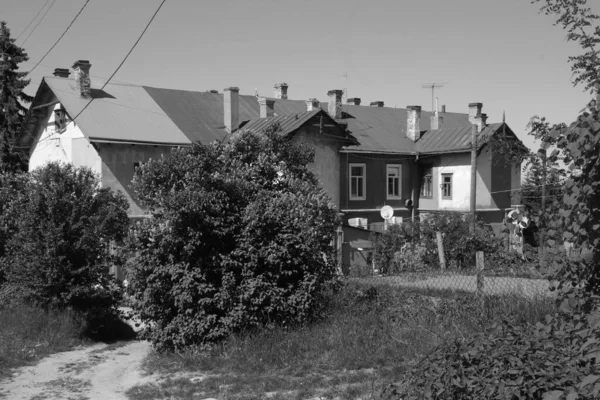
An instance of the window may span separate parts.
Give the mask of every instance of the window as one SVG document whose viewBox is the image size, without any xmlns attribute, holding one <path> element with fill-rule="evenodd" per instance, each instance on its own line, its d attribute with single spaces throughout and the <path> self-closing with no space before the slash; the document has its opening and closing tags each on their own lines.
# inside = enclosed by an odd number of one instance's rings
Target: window
<svg viewBox="0 0 600 400">
<path fill-rule="evenodd" d="M 432 166 L 424 166 L 422 171 L 421 182 L 420 197 L 427 198 L 433 198 L 433 191 L 432 170 Z"/>
<path fill-rule="evenodd" d="M 442 174 L 442 182 L 441 186 L 442 194 L 442 199 L 451 199 L 452 197 L 452 174 Z"/>
<path fill-rule="evenodd" d="M 66 112 L 62 107 L 54 110 L 54 114 L 55 132 L 58 133 L 62 133 L 66 131 L 67 123 L 67 119 Z"/>
<path fill-rule="evenodd" d="M 350 174 L 350 200 L 365 200 L 366 196 L 366 175 L 365 177 L 366 165 L 364 164 L 349 164 Z"/>
<path fill-rule="evenodd" d="M 387 199 L 397 199 L 401 198 L 400 181 L 401 183 L 401 165 L 387 165 Z"/>
</svg>

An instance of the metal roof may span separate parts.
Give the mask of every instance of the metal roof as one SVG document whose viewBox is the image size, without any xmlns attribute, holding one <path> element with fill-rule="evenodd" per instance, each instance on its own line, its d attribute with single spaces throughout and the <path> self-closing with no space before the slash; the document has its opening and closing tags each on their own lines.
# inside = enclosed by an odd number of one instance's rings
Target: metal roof
<svg viewBox="0 0 600 400">
<path fill-rule="evenodd" d="M 147 92 L 140 86 L 113 83 L 109 83 L 103 91 L 98 90 L 103 82 L 92 80 L 92 96 L 93 100 L 85 110 L 81 112 L 90 100 L 81 97 L 75 87 L 74 80 L 57 77 L 45 77 L 44 81 L 67 111 L 71 118 L 77 117 L 75 122 L 80 126 L 85 136 L 92 140 L 97 139 L 107 141 L 123 141 L 165 144 L 190 144 L 188 137 L 177 127 L 169 116 L 161 109 Z"/>
<path fill-rule="evenodd" d="M 207 143 L 225 138 L 227 134 L 224 125 L 222 93 L 200 92 L 124 84 L 110 83 L 101 92 L 102 81 L 92 80 L 92 95 L 94 100 L 84 112 L 78 115 L 91 100 L 82 98 L 76 91 L 73 78 L 45 77 L 36 94 L 21 143 L 30 143 L 32 137 L 26 138 L 45 111 L 33 106 L 42 107 L 55 96 L 64 106 L 71 117 L 78 116 L 76 123 L 80 125 L 83 132 L 90 140 L 181 145 L 197 141 Z M 466 113 L 439 113 L 443 118 L 442 129 L 429 131 L 431 112 L 422 111 L 420 123 L 422 137 L 416 143 L 406 137 L 407 122 L 407 110 L 400 108 L 359 106 L 345 103 L 342 107 L 343 119 L 335 121 L 339 124 L 347 124 L 347 131 L 358 140 L 359 145 L 343 147 L 343 151 L 354 152 L 385 152 L 405 154 L 469 150 L 471 127 Z M 259 119 L 259 105 L 255 95 L 239 95 L 239 122 L 250 121 L 244 128 L 263 129 L 267 123 L 279 122 L 286 133 L 290 133 L 314 116 L 327 109 L 327 103 L 320 103 L 321 110 L 307 112 L 305 100 L 274 99 L 274 119 Z M 479 134 L 486 136 L 496 131 L 503 124 L 490 124 Z"/>
<path fill-rule="evenodd" d="M 463 126 L 455 128 L 443 128 L 438 130 L 426 132 L 415 144 L 415 150 L 421 153 L 440 153 L 452 151 L 470 150 L 471 144 L 472 126 Z M 487 139 L 503 125 L 501 123 L 487 125 L 477 136 L 478 148 L 487 142 Z M 447 122 L 444 119 L 444 124 Z"/>
<path fill-rule="evenodd" d="M 302 113 L 283 115 L 266 118 L 260 118 L 251 120 L 242 127 L 243 130 L 262 131 L 274 124 L 278 124 L 281 130 L 281 134 L 286 135 L 292 133 L 318 114 L 322 112 L 321 110 L 316 110 L 314 111 L 306 111 Z"/>
</svg>

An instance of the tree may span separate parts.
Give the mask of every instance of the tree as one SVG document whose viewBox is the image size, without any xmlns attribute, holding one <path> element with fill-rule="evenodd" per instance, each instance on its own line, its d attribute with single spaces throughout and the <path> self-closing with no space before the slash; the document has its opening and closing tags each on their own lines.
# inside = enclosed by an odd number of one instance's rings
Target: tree
<svg viewBox="0 0 600 400">
<path fill-rule="evenodd" d="M 127 214 L 128 203 L 122 194 L 113 192 L 107 188 L 100 188 L 98 180 L 92 171 L 86 168 L 78 169 L 70 165 L 51 163 L 28 174 L 17 175 L 9 174 L 0 180 L 3 186 L 0 190 L 0 220 L 4 251 L 1 264 L 6 276 L 6 284 L 17 288 L 26 301 L 45 307 L 67 307 L 94 318 L 115 311 L 120 293 L 109 272 L 110 259 L 108 247 L 111 240 L 121 240 L 126 233 L 129 225 Z"/>
<path fill-rule="evenodd" d="M 543 163 L 541 157 L 535 156 L 528 159 L 525 177 L 522 183 L 521 198 L 522 204 L 531 208 L 532 212 L 536 215 L 541 214 L 542 202 L 542 185 L 545 175 L 545 181 L 546 187 L 545 192 L 547 209 L 546 211 L 550 216 L 557 212 L 562 202 L 562 198 L 564 191 L 562 186 L 566 177 L 566 171 L 561 167 L 556 159 L 552 159 L 547 162 L 544 170 Z"/>
<path fill-rule="evenodd" d="M 32 97 L 22 91 L 31 81 L 25 78 L 28 72 L 18 72 L 19 64 L 30 60 L 24 49 L 15 44 L 15 39 L 11 38 L 9 29 L 4 21 L 0 21 L 0 140 L 0 171 L 16 172 L 25 170 L 27 163 L 25 155 L 16 148 L 16 137 L 21 128 L 27 108 L 23 105 L 32 102 Z"/>
<path fill-rule="evenodd" d="M 305 322 L 316 316 L 324 303 L 323 295 L 335 280 L 335 253 L 331 244 L 335 229 L 339 222 L 336 209 L 307 166 L 314 156 L 312 151 L 281 136 L 274 125 L 264 133 L 240 132 L 232 135 L 229 143 L 205 145 L 197 143 L 188 148 L 174 150 L 170 155 L 147 163 L 137 170 L 133 183 L 137 196 L 148 205 L 154 216 L 138 226 L 135 232 L 135 247 L 140 254 L 128 266 L 128 279 L 135 308 L 151 328 L 148 335 L 158 349 L 178 349 L 191 345 L 206 345 L 223 339 L 232 333 L 272 323 L 287 325 Z"/>
</svg>

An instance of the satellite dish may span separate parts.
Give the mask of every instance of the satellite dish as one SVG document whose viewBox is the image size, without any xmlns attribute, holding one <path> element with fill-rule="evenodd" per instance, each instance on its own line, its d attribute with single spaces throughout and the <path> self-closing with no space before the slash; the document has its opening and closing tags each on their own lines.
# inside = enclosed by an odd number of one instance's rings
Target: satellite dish
<svg viewBox="0 0 600 400">
<path fill-rule="evenodd" d="M 394 212 L 392 207 L 389 206 L 385 206 L 381 208 L 380 215 L 381 215 L 383 219 L 387 220 L 393 217 Z"/>
</svg>

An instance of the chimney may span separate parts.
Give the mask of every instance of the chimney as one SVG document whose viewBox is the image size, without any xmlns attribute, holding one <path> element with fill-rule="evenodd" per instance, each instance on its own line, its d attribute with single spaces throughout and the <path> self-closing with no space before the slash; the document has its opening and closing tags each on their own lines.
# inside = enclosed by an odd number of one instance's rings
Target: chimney
<svg viewBox="0 0 600 400">
<path fill-rule="evenodd" d="M 269 118 L 274 116 L 274 107 L 275 101 L 274 99 L 266 98 L 262 97 L 264 98 L 259 98 L 258 101 L 260 108 L 260 118 Z"/>
<path fill-rule="evenodd" d="M 480 133 L 483 128 L 482 123 L 482 116 L 481 111 L 482 107 L 482 103 L 469 103 L 469 112 L 468 119 L 470 124 L 474 124 L 478 126 L 478 133 L 479 131 Z"/>
<path fill-rule="evenodd" d="M 239 87 L 228 87 L 223 90 L 224 104 L 224 123 L 226 131 L 230 133 L 234 131 L 238 128 L 239 122 Z"/>
<path fill-rule="evenodd" d="M 68 78 L 70 74 L 70 73 L 69 69 L 65 68 L 55 68 L 53 74 L 55 77 Z"/>
<path fill-rule="evenodd" d="M 275 84 L 274 89 L 275 89 L 275 93 L 274 97 L 277 99 L 288 99 L 287 92 L 288 88 L 288 84 L 283 82 Z"/>
<path fill-rule="evenodd" d="M 442 113 L 446 113 L 446 105 L 442 105 L 441 107 L 441 111 Z"/>
<path fill-rule="evenodd" d="M 443 122 L 443 117 L 438 115 L 440 114 L 436 111 L 430 118 L 430 129 L 432 130 L 436 130 L 441 129 Z"/>
<path fill-rule="evenodd" d="M 81 97 L 86 98 L 91 98 L 91 83 L 90 79 L 89 72 L 91 65 L 88 60 L 78 60 L 73 65 L 75 85 L 77 91 Z"/>
<path fill-rule="evenodd" d="M 362 104 L 361 103 L 361 99 L 359 98 L 351 98 L 347 99 L 347 104 L 358 105 Z"/>
<path fill-rule="evenodd" d="M 407 106 L 407 130 L 406 134 L 409 139 L 416 141 L 420 138 L 420 122 L 421 106 Z"/>
<path fill-rule="evenodd" d="M 384 106 L 384 102 L 382 101 L 372 101 L 374 102 L 370 102 L 370 106 L 373 107 L 382 107 Z"/>
<path fill-rule="evenodd" d="M 311 99 L 306 100 L 307 111 L 312 111 L 319 110 L 320 108 L 320 103 L 318 99 L 314 98 L 309 98 Z"/>
<path fill-rule="evenodd" d="M 340 119 L 342 115 L 342 98 L 343 90 L 331 90 L 327 92 L 329 99 L 328 108 L 328 112 L 332 118 L 336 119 Z"/>
<path fill-rule="evenodd" d="M 481 129 L 485 128 L 485 127 L 487 124 L 487 114 L 483 113 L 481 115 L 481 122 L 482 126 Z"/>
</svg>

